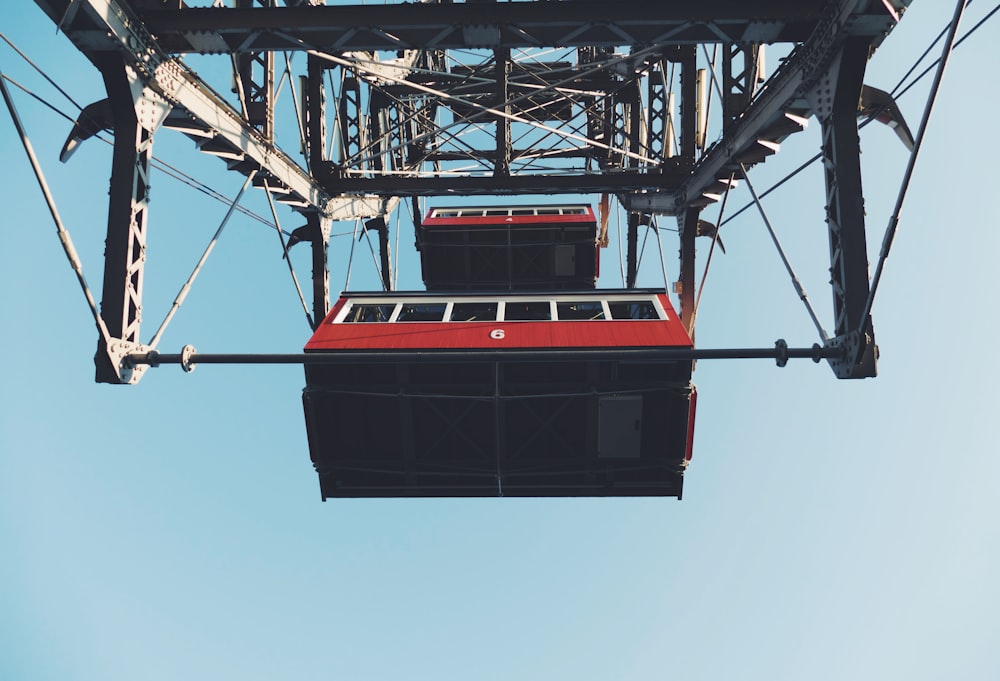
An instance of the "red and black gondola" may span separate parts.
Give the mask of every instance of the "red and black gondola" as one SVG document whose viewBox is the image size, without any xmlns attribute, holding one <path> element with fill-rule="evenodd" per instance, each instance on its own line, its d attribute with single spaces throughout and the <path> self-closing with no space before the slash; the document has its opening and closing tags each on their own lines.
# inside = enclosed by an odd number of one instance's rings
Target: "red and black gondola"
<svg viewBox="0 0 1000 681">
<path fill-rule="evenodd" d="M 337 363 L 307 364 L 303 398 L 311 457 L 319 474 L 322 497 L 515 496 L 681 496 L 684 471 L 691 456 L 696 395 L 691 379 L 692 362 L 660 351 L 693 346 L 691 340 L 663 290 L 624 289 L 615 291 L 344 293 L 304 348 L 307 353 L 336 353 Z"/>
<path fill-rule="evenodd" d="M 424 283 L 428 290 L 573 290 L 594 288 L 599 272 L 598 226 L 593 209 L 587 204 L 552 204 L 528 206 L 472 206 L 431 208 L 423 219 L 417 235 Z"/>
</svg>

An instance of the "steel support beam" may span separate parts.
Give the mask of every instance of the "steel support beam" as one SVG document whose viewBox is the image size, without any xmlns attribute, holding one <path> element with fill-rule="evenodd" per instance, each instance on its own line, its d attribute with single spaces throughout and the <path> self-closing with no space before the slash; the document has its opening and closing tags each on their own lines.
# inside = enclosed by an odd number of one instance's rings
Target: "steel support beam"
<svg viewBox="0 0 1000 681">
<path fill-rule="evenodd" d="M 566 175 L 542 174 L 522 174 L 505 177 L 496 177 L 492 175 L 468 176 L 442 174 L 438 176 L 381 176 L 375 177 L 341 176 L 331 164 L 317 172 L 317 177 L 332 194 L 346 193 L 384 194 L 397 197 L 448 195 L 573 194 L 612 193 L 642 190 L 654 187 L 669 190 L 678 187 L 685 176 L 676 172 L 658 174 L 636 173 Z"/>
<path fill-rule="evenodd" d="M 326 71 L 320 59 L 310 55 L 307 62 L 307 73 L 302 83 L 302 127 L 305 132 L 305 154 L 312 175 L 316 175 L 317 169 L 324 168 L 327 161 L 326 92 L 323 81 Z"/>
<path fill-rule="evenodd" d="M 722 105 L 724 130 L 728 130 L 751 102 L 757 86 L 760 68 L 760 61 L 763 56 L 763 47 L 759 45 L 728 44 L 723 46 L 722 59 L 722 86 L 723 96 Z"/>
<path fill-rule="evenodd" d="M 693 336 L 695 320 L 696 264 L 696 245 L 697 227 L 701 211 L 701 207 L 688 207 L 687 210 L 677 216 L 678 228 L 680 240 L 679 259 L 679 276 L 677 284 L 680 306 L 680 317 L 688 333 Z"/>
<path fill-rule="evenodd" d="M 611 90 L 611 82 L 602 88 L 590 88 L 594 93 L 582 99 L 586 120 L 586 137 L 592 143 L 606 144 L 610 137 L 608 119 L 612 116 L 613 102 L 611 97 L 601 93 L 602 90 Z M 613 55 L 613 47 L 582 46 L 577 49 L 577 61 L 581 69 L 590 69 L 600 62 L 610 59 Z M 590 159 L 594 159 L 598 168 L 605 169 L 610 165 L 610 149 L 604 149 L 596 146 L 582 150 L 588 160 L 587 169 L 591 170 Z"/>
<path fill-rule="evenodd" d="M 678 153 L 671 161 L 672 169 L 687 171 L 694 167 L 696 159 L 697 141 L 697 46 L 685 46 L 677 48 L 677 54 L 671 58 L 680 64 L 681 93 L 680 139 Z"/>
<path fill-rule="evenodd" d="M 643 106 L 639 88 L 637 83 L 633 82 L 629 87 L 625 88 L 621 94 L 624 106 L 622 121 L 624 126 L 623 135 L 623 145 L 632 154 L 623 159 L 623 164 L 627 167 L 634 170 L 640 166 L 638 156 L 641 151 L 641 145 L 640 132 L 643 120 Z"/>
<path fill-rule="evenodd" d="M 841 377 L 874 376 L 876 347 L 865 305 L 869 285 L 855 113 L 866 57 L 894 25 L 910 0 L 679 0 L 656 3 L 641 0 L 554 2 L 431 2 L 326 7 L 317 0 L 236 0 L 237 8 L 191 8 L 158 0 L 35 0 L 104 74 L 114 112 L 115 148 L 102 315 L 116 344 L 138 343 L 147 214 L 149 152 L 153 132 L 170 109 L 164 126 L 183 130 L 243 173 L 257 172 L 308 217 L 313 247 L 314 314 L 318 324 L 330 307 L 327 256 L 331 220 L 385 215 L 400 197 L 616 193 L 629 213 L 629 286 L 636 285 L 638 226 L 655 213 L 677 216 L 681 236 L 679 287 L 682 320 L 692 329 L 697 215 L 741 166 L 759 162 L 814 113 L 822 123 L 836 337 L 830 342 L 833 370 Z M 310 50 L 303 116 L 309 172 L 273 145 L 273 50 Z M 724 47 L 723 139 L 697 158 L 695 91 L 698 45 L 716 43 Z M 241 78 L 244 116 L 216 95 L 171 53 L 233 53 Z M 756 97 L 758 45 L 770 42 L 800 43 Z M 511 60 L 512 48 L 578 47 L 578 65 Z M 334 67 L 343 78 L 330 107 L 343 153 L 327 153 L 326 73 Z M 514 147 L 521 126 L 536 126 L 558 143 L 521 146 L 558 162 L 548 168 Z M 666 66 L 680 67 L 679 147 L 675 154 L 669 98 L 677 82 L 667 83 Z M 444 49 L 471 49 L 493 56 L 492 62 L 459 68 L 444 58 Z M 121 382 L 120 349 L 104 348 L 97 379 Z M 485 129 L 495 123 L 496 138 L 473 150 L 462 125 Z M 438 123 L 435 110 L 449 107 L 455 121 Z M 648 104 L 647 135 L 640 135 L 643 105 Z M 380 61 L 377 50 L 397 55 Z"/>
<path fill-rule="evenodd" d="M 107 53 L 100 60 L 100 68 L 108 94 L 114 137 L 114 147 L 110 182 L 108 222 L 105 249 L 103 291 L 101 303 L 101 315 L 107 328 L 113 348 L 100 337 L 95 361 L 97 382 L 105 383 L 130 383 L 123 373 L 117 351 L 120 346 L 140 348 L 140 329 L 148 215 L 150 165 L 154 132 L 169 111 L 169 107 L 152 93 L 143 89 L 134 70 L 115 53 Z"/>
<path fill-rule="evenodd" d="M 373 231 L 377 232 L 379 239 L 379 265 L 382 283 L 384 290 L 389 291 L 393 290 L 393 278 L 391 265 L 390 242 L 388 226 L 384 219 L 379 216 L 365 222 L 363 227 L 367 231 Z"/>
<path fill-rule="evenodd" d="M 672 99 L 667 84 L 668 64 L 666 60 L 662 60 L 650 73 L 647 82 L 647 113 L 645 143 L 642 153 L 648 157 L 666 160 L 674 155 Z"/>
<path fill-rule="evenodd" d="M 844 44 L 827 77 L 818 86 L 814 97 L 821 120 L 823 141 L 822 150 L 825 175 L 831 265 L 830 269 L 834 308 L 834 337 L 829 344 L 848 349 L 844 359 L 831 360 L 831 365 L 839 378 L 861 378 L 875 376 L 877 354 L 871 317 L 863 318 L 869 291 L 869 270 L 865 226 L 865 215 L 860 162 L 860 143 L 857 125 L 857 111 L 870 44 L 865 40 L 848 40 Z"/>
<path fill-rule="evenodd" d="M 830 4 L 827 12 L 817 24 L 808 42 L 798 47 L 770 79 L 767 88 L 746 108 L 720 141 L 701 158 L 681 188 L 675 192 L 654 191 L 632 197 L 628 203 L 633 209 L 675 216 L 688 205 L 702 200 L 707 188 L 739 173 L 739 162 L 760 157 L 759 147 L 761 139 L 776 146 L 788 133 L 784 120 L 788 113 L 806 117 L 813 112 L 806 96 L 826 74 L 845 41 L 853 35 L 870 47 L 896 24 L 896 20 L 889 8 L 881 3 L 874 3 L 870 14 L 858 15 L 869 4 L 863 0 L 841 0 Z M 768 135 L 773 130 L 779 131 L 778 135 Z M 864 30 L 856 29 L 855 24 L 863 26 Z M 864 22 L 859 21 L 860 16 L 866 17 Z"/>
<path fill-rule="evenodd" d="M 339 134 L 339 157 L 336 162 L 342 167 L 349 164 L 362 171 L 367 170 L 369 163 L 363 161 L 351 162 L 356 157 L 362 157 L 368 151 L 366 130 L 366 117 L 362 108 L 361 80 L 354 75 L 349 75 L 342 80 L 338 98 L 338 107 L 337 118 Z"/>
<path fill-rule="evenodd" d="M 497 86 L 494 108 L 506 115 L 495 117 L 496 135 L 496 145 L 494 167 L 494 175 L 498 177 L 506 177 L 510 175 L 511 142 L 511 126 L 509 117 L 512 111 L 509 101 L 509 79 L 511 71 L 510 52 L 509 48 L 499 48 L 494 50 L 494 67 L 495 79 Z"/>
<path fill-rule="evenodd" d="M 245 107 L 245 117 L 248 123 L 261 133 L 265 140 L 274 142 L 274 119 L 273 102 L 274 80 L 274 53 L 269 51 L 249 51 L 237 53 L 235 57 L 238 79 L 237 86 L 242 88 L 241 100 Z M 276 0 L 237 0 L 237 7 L 243 9 L 251 8 L 258 4 L 261 8 L 272 8 L 276 6 Z"/>
<path fill-rule="evenodd" d="M 210 140 L 200 137 L 207 147 L 212 142 L 225 148 L 229 159 L 235 153 L 245 162 L 238 166 L 246 170 L 264 169 L 274 181 L 291 190 L 289 200 L 296 201 L 300 208 L 318 210 L 332 216 L 338 213 L 346 217 L 361 204 L 377 206 L 369 197 L 349 197 L 335 202 L 300 166 L 282 152 L 227 104 L 204 86 L 196 74 L 167 54 L 125 3 L 115 0 L 35 0 L 55 20 L 70 39 L 100 68 L 103 53 L 118 54 L 135 72 L 142 84 L 162 97 L 174 108 L 187 112 L 193 125 L 210 134 Z M 253 9 L 248 12 L 266 12 L 266 9 Z M 377 211 L 362 213 L 373 216 Z"/>
<path fill-rule="evenodd" d="M 628 212 L 627 231 L 626 260 L 626 288 L 634 288 L 636 284 L 638 268 L 638 228 L 642 220 L 643 215 L 633 212 Z"/>
<path fill-rule="evenodd" d="M 331 234 L 331 221 L 314 213 L 306 215 L 309 232 L 312 237 L 312 271 L 313 307 L 312 318 L 316 329 L 321 324 L 330 310 L 329 264 L 328 257 L 329 242 Z"/>
<path fill-rule="evenodd" d="M 672 0 L 666 3 L 643 0 L 619 0 L 612 5 L 602 1 L 582 0 L 573 3 L 571 10 L 561 3 L 413 3 L 239 10 L 214 8 L 192 8 L 144 11 L 142 17 L 167 50 L 175 53 L 190 52 L 208 53 L 255 49 L 292 50 L 315 49 L 334 51 L 393 51 L 405 49 L 528 48 L 543 46 L 611 46 L 662 43 L 681 44 L 715 43 L 796 42 L 806 40 L 828 4 L 825 0 L 767 0 L 749 3 L 744 0 Z"/>
</svg>

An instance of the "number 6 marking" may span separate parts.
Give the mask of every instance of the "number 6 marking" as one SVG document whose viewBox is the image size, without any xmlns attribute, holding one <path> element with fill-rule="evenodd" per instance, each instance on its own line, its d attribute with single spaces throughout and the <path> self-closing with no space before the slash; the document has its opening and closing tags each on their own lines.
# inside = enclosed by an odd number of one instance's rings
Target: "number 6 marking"
<svg viewBox="0 0 1000 681">
<path fill-rule="evenodd" d="M 490 332 L 490 338 L 497 340 L 503 339 L 505 337 L 505 333 L 504 329 L 495 329 Z"/>
</svg>

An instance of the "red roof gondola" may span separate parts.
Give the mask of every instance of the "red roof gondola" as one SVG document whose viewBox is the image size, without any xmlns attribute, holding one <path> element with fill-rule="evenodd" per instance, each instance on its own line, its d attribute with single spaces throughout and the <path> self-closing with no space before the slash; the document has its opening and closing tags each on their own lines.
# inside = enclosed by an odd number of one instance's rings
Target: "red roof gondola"
<svg viewBox="0 0 1000 681">
<path fill-rule="evenodd" d="M 663 348 L 691 348 L 691 341 L 663 291 L 633 290 L 615 291 L 473 294 L 382 293 L 344 294 L 307 344 L 305 352 L 334 352 L 357 361 L 307 365 L 304 404 L 311 456 L 319 474 L 323 498 L 371 496 L 681 496 L 684 470 L 691 456 L 694 410 L 691 362 L 656 355 Z"/>
<path fill-rule="evenodd" d="M 597 222 L 592 208 L 585 204 L 554 204 L 556 205 L 444 207 L 430 209 L 417 233 L 424 282 L 428 290 L 500 290 L 549 289 L 572 290 L 594 288 L 598 273 Z"/>
</svg>

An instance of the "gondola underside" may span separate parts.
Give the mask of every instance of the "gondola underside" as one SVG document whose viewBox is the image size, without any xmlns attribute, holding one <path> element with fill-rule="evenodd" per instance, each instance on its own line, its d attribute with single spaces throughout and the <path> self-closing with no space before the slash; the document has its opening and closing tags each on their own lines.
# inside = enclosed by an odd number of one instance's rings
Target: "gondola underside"
<svg viewBox="0 0 1000 681">
<path fill-rule="evenodd" d="M 303 398 L 311 458 L 319 475 L 322 497 L 548 497 L 681 496 L 684 470 L 690 457 L 695 395 L 690 380 L 691 362 L 622 360 L 611 349 L 588 360 L 560 361 L 558 350 L 546 361 L 521 361 L 514 352 L 484 360 L 455 363 L 442 352 L 440 360 L 359 362 L 308 366 Z"/>
</svg>

